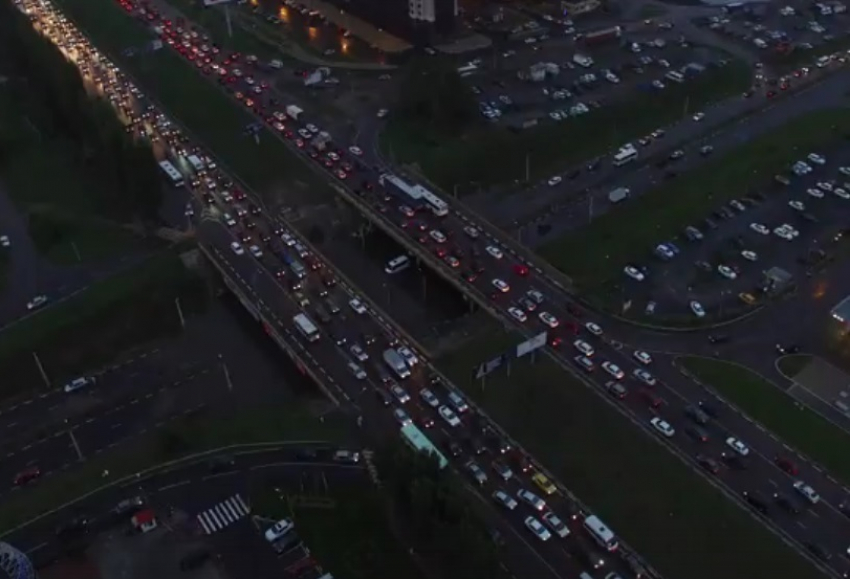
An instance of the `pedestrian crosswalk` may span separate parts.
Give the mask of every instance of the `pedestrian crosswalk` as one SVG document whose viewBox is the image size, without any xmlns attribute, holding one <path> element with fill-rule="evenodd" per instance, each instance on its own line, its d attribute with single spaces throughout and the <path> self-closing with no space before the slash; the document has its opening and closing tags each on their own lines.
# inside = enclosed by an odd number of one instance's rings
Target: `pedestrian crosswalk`
<svg viewBox="0 0 850 579">
<path fill-rule="evenodd" d="M 244 501 L 240 494 L 236 494 L 206 510 L 197 515 L 197 520 L 203 533 L 209 535 L 221 530 L 249 514 L 250 510 Z"/>
</svg>

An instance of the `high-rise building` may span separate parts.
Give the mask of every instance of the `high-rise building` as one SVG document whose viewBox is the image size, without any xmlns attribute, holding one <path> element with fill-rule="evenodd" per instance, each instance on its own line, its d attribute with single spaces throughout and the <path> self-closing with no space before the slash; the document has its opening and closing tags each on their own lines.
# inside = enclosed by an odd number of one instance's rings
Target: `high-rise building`
<svg viewBox="0 0 850 579">
<path fill-rule="evenodd" d="M 408 13 L 415 26 L 420 26 L 424 25 L 433 27 L 435 32 L 439 34 L 448 34 L 453 31 L 458 12 L 457 0 L 408 0 Z"/>
<path fill-rule="evenodd" d="M 332 4 L 385 31 L 415 43 L 430 43 L 437 37 L 448 35 L 454 31 L 458 13 L 457 0 L 327 0 Z"/>
</svg>

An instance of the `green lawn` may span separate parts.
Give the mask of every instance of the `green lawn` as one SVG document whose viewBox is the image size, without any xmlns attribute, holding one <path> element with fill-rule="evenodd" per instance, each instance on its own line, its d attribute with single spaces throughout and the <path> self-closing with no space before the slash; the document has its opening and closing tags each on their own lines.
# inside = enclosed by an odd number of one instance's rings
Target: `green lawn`
<svg viewBox="0 0 850 579">
<path fill-rule="evenodd" d="M 260 143 L 256 144 L 252 136 L 244 136 L 245 128 L 257 120 L 214 84 L 169 49 L 126 58 L 122 54 L 127 47 L 139 47 L 153 38 L 150 32 L 123 11 L 117 3 L 105 0 L 94 2 L 87 0 L 57 0 L 57 4 L 86 32 L 95 44 L 114 58 L 141 84 L 141 88 L 162 104 L 164 109 L 202 141 L 226 166 L 271 203 L 283 202 L 293 190 L 317 194 L 331 194 L 328 183 L 313 172 L 266 129 L 262 130 Z"/>
<path fill-rule="evenodd" d="M 488 376 L 484 390 L 470 379 L 473 366 L 516 343 L 519 337 L 502 335 L 477 341 L 438 361 L 440 367 L 502 426 L 608 523 L 666 578 L 713 579 L 720 577 L 793 577 L 797 579 L 821 577 L 813 567 L 667 451 L 637 429 L 564 370 L 544 356 L 532 366 L 528 360 L 514 363 L 509 378 L 504 371 Z"/>
<path fill-rule="evenodd" d="M 422 579 L 423 575 L 391 531 L 387 517 L 383 499 L 373 487 L 352 485 L 341 488 L 331 487 L 326 494 L 311 488 L 310 496 L 317 499 L 313 507 L 306 503 L 298 504 L 296 496 L 302 495 L 301 489 L 280 488 L 279 494 L 268 484 L 258 484 L 252 495 L 252 510 L 259 515 L 275 519 L 290 518 L 295 522 L 298 534 L 325 571 L 340 579 L 366 579 L 389 578 Z M 326 502 L 327 506 L 319 506 L 321 502 Z"/>
<path fill-rule="evenodd" d="M 100 454 L 93 456 L 75 468 L 39 481 L 37 485 L 16 494 L 14 501 L 4 501 L 0 506 L 0 530 L 9 529 L 39 514 L 93 490 L 104 484 L 101 474 L 105 468 L 110 471 L 110 480 L 117 480 L 159 464 L 192 454 L 236 444 L 288 440 L 310 440 L 336 442 L 344 440 L 345 428 L 338 422 L 329 418 L 321 422 L 309 412 L 295 399 L 292 404 L 255 409 L 239 413 L 225 420 L 201 417 L 188 418 L 172 423 L 168 432 L 178 432 L 182 443 L 178 452 L 173 452 L 173 446 L 163 447 L 163 430 L 152 432 Z"/>
<path fill-rule="evenodd" d="M 184 268 L 179 258 L 173 252 L 164 252 L 92 286 L 82 292 L 40 311 L 0 332 L 0 373 L 13 379 L 4 380 L 0 388 L 0 397 L 6 397 L 28 389 L 43 389 L 45 385 L 32 356 L 37 354 L 48 376 L 55 385 L 69 378 L 107 363 L 120 353 L 147 341 L 179 332 L 181 328 L 174 300 L 180 298 L 184 316 L 190 316 L 204 309 L 207 301 L 207 292 L 202 280 Z"/>
<path fill-rule="evenodd" d="M 781 357 L 778 361 L 778 367 L 781 372 L 789 378 L 793 378 L 796 376 L 811 363 L 813 358 L 811 355 L 800 354 L 796 355 L 790 355 Z"/>
<path fill-rule="evenodd" d="M 824 467 L 845 484 L 850 483 L 850 462 L 846 450 L 850 442 L 850 435 L 814 413 L 797 404 L 794 399 L 766 380 L 744 367 L 719 360 L 693 357 L 680 358 L 682 365 L 699 380 L 718 391 L 722 396 L 784 441 Z"/>
<path fill-rule="evenodd" d="M 533 180 L 562 171 L 571 165 L 594 157 L 680 118 L 687 111 L 697 111 L 710 103 L 744 91 L 750 85 L 751 73 L 745 65 L 732 60 L 726 67 L 709 69 L 699 76 L 681 85 L 670 86 L 664 91 L 649 93 L 638 91 L 624 102 L 609 104 L 597 111 L 559 123 L 541 121 L 540 127 L 514 132 L 504 126 L 480 126 L 459 137 L 453 138 L 431 134 L 421 127 L 412 127 L 393 119 L 381 137 L 381 147 L 384 153 L 399 162 L 418 164 L 422 172 L 447 192 L 458 186 L 458 194 L 468 193 L 480 186 L 506 184 L 525 179 L 527 155 Z"/>
<path fill-rule="evenodd" d="M 604 283 L 619 279 L 623 266 L 629 263 L 646 263 L 655 245 L 678 236 L 686 225 L 697 223 L 725 202 L 766 186 L 777 186 L 771 180 L 774 175 L 786 171 L 790 163 L 814 148 L 828 148 L 829 142 L 844 138 L 850 131 L 850 108 L 819 110 L 793 120 L 783 127 L 705 163 L 650 192 L 640 196 L 594 219 L 592 223 L 541 248 L 540 254 L 554 266 L 568 274 L 585 290 L 597 290 Z"/>
</svg>

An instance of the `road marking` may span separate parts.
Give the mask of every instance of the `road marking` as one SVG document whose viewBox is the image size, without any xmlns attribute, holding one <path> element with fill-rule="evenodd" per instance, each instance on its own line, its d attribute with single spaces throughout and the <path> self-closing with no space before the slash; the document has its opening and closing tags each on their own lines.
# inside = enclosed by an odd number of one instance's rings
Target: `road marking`
<svg viewBox="0 0 850 579">
<path fill-rule="evenodd" d="M 161 491 L 162 491 L 187 485 L 192 481 L 188 480 L 185 480 L 180 482 L 179 482 L 168 485 L 163 486 L 156 490 Z"/>
<path fill-rule="evenodd" d="M 130 404 L 133 405 L 137 404 L 139 402 L 138 398 L 137 398 L 130 401 Z"/>
</svg>

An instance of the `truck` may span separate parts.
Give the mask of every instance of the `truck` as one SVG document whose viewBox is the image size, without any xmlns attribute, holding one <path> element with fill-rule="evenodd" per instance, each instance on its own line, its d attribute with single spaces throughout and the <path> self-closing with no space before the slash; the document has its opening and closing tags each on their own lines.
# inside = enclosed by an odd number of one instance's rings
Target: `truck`
<svg viewBox="0 0 850 579">
<path fill-rule="evenodd" d="M 630 189 L 626 187 L 621 187 L 613 190 L 608 193 L 608 198 L 611 203 L 618 203 L 626 199 L 630 196 Z"/>
<path fill-rule="evenodd" d="M 187 160 L 192 169 L 197 173 L 201 173 L 205 170 L 205 165 L 199 156 L 195 155 L 188 155 Z"/>
<path fill-rule="evenodd" d="M 399 379 L 403 379 L 407 378 L 411 375 L 409 367 L 405 361 L 395 349 L 389 348 L 383 352 L 383 359 L 386 365 L 397 375 Z"/>
<path fill-rule="evenodd" d="M 319 151 L 324 151 L 332 140 L 331 135 L 325 131 L 321 131 L 312 139 L 311 143 L 314 148 Z"/>
<path fill-rule="evenodd" d="M 297 120 L 305 112 L 301 108 L 293 104 L 289 104 L 291 105 L 287 105 L 285 110 L 287 115 L 291 118 Z"/>
<path fill-rule="evenodd" d="M 610 40 L 620 38 L 622 33 L 622 29 L 619 25 L 585 33 L 583 39 L 584 43 L 590 45 L 604 42 Z"/>
</svg>

